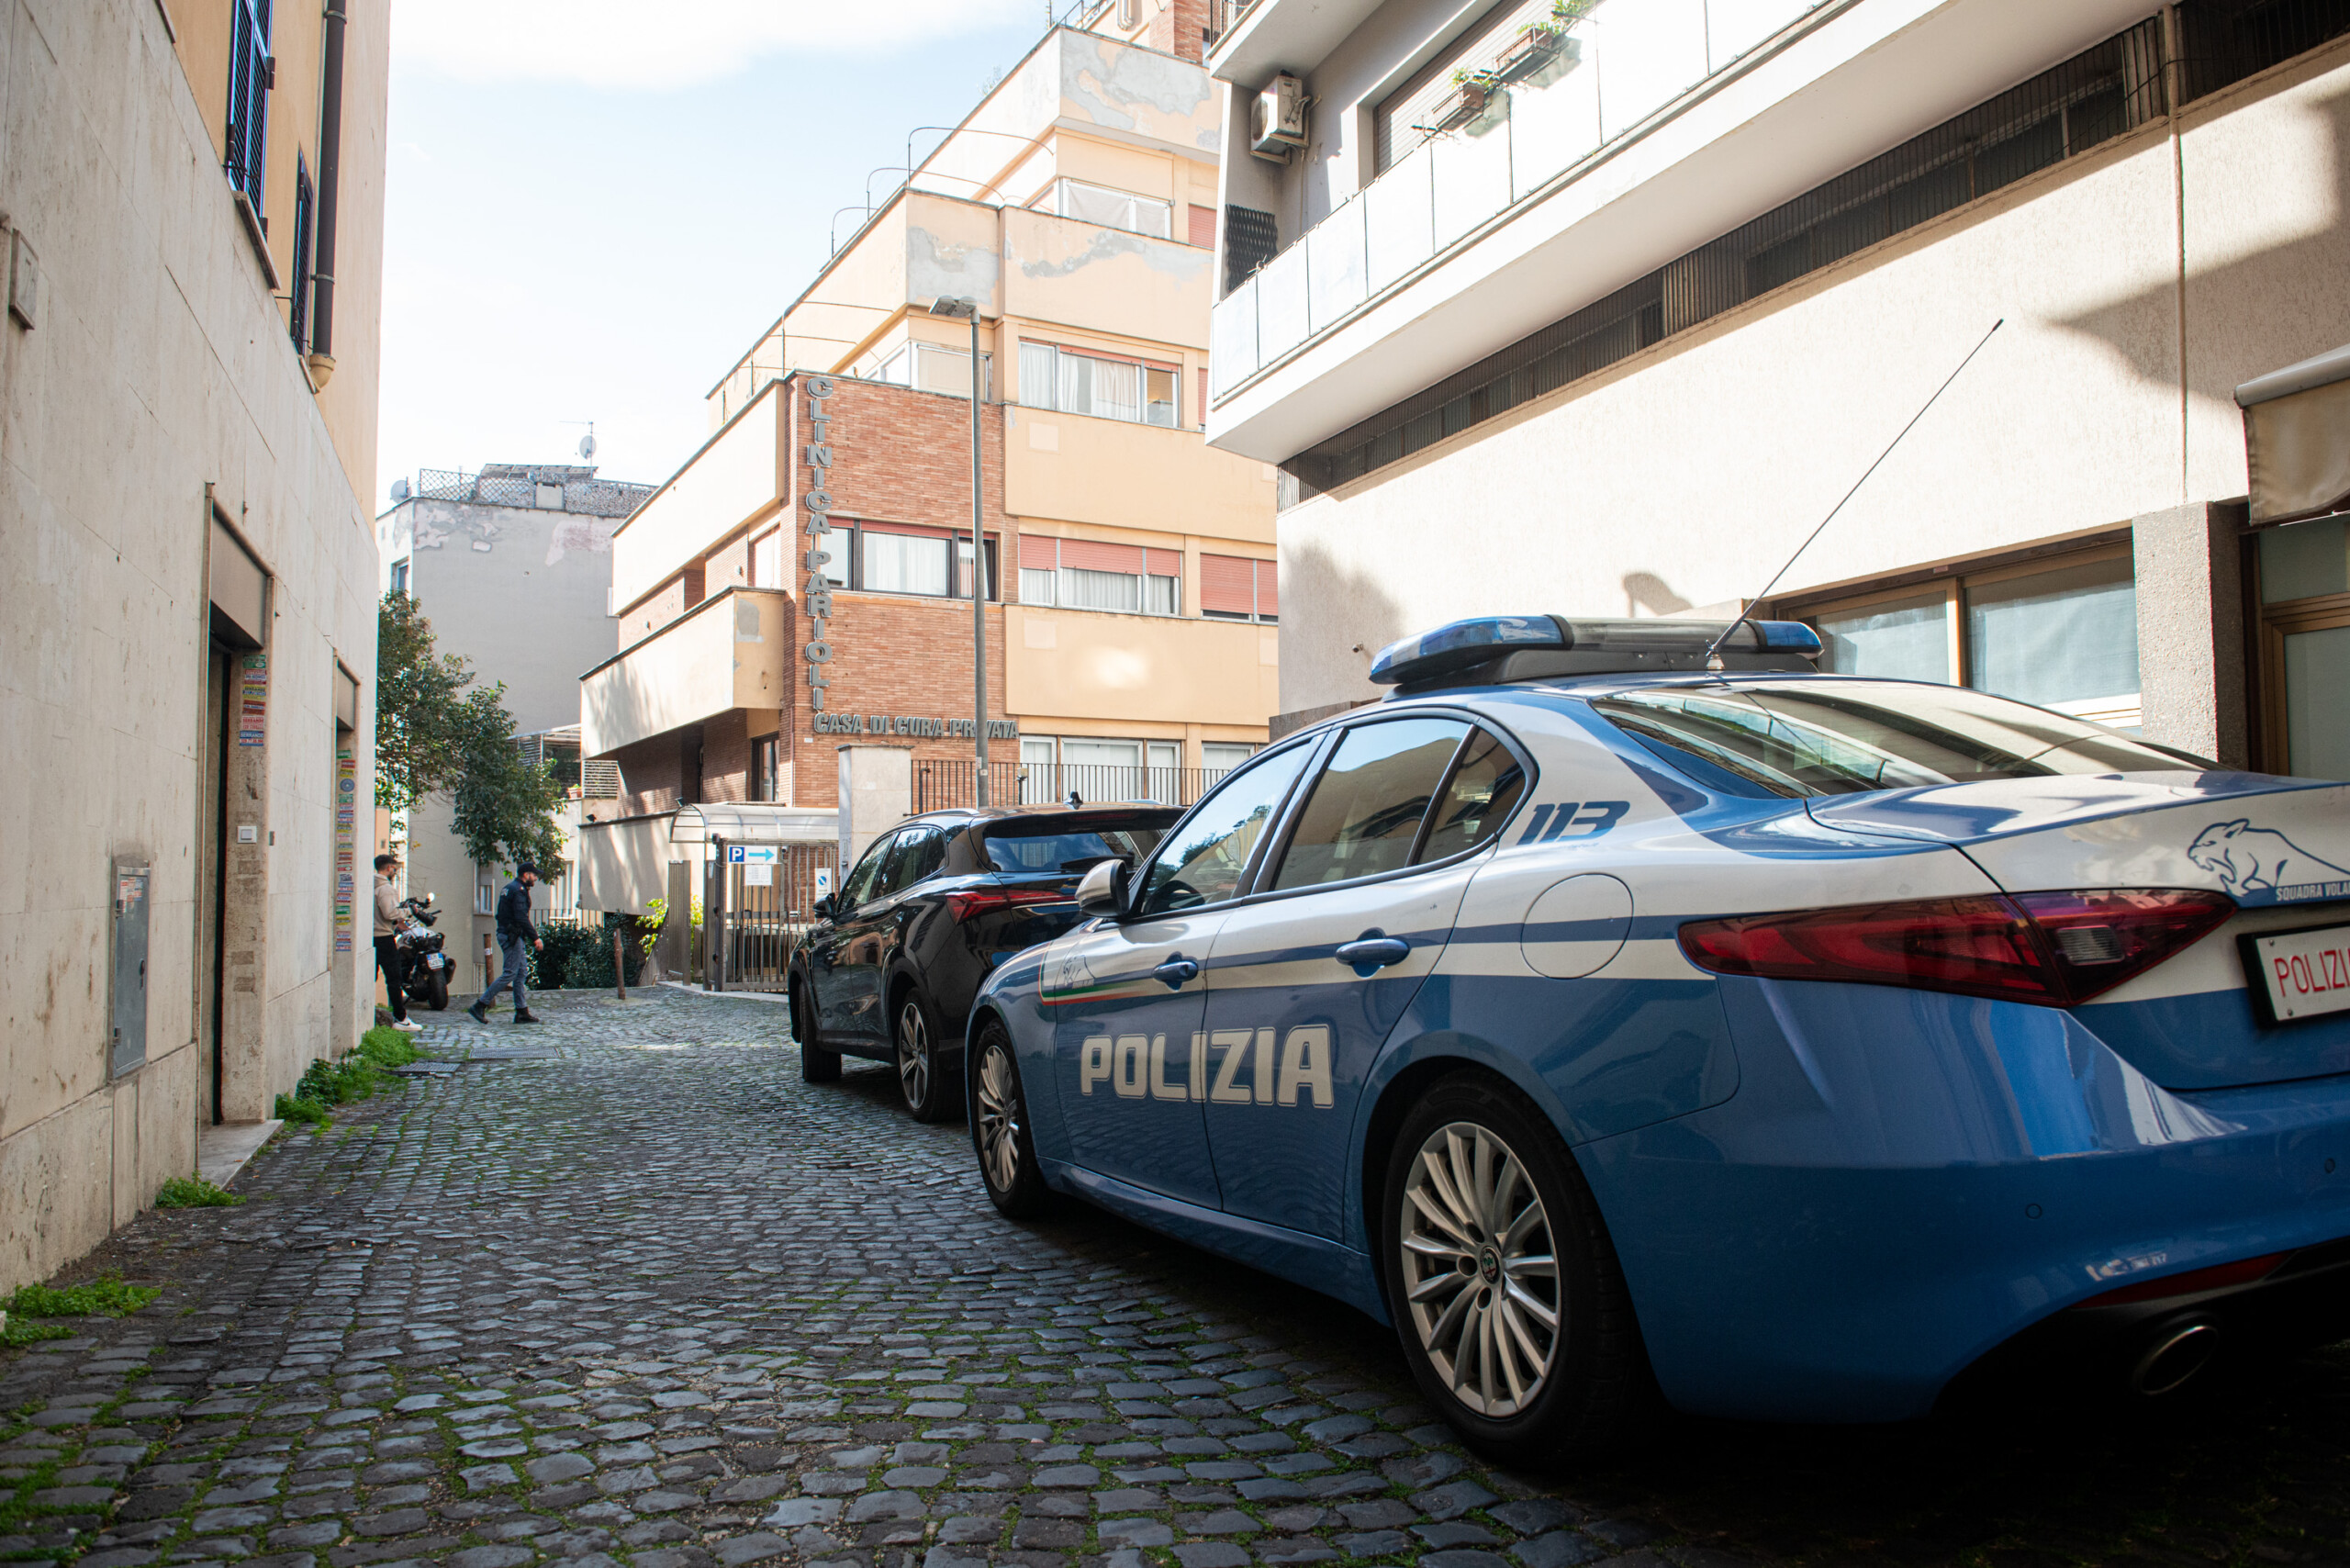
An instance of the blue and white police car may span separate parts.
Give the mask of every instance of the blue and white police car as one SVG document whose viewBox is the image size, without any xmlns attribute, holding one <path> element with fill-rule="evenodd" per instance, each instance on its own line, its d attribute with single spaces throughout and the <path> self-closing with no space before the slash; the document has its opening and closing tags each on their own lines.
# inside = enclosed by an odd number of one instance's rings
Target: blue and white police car
<svg viewBox="0 0 2350 1568">
<path fill-rule="evenodd" d="M 1522 617 L 1459 622 L 1384 650 L 1372 672 L 1394 695 L 1267 749 L 1218 784 L 1137 867 L 1097 866 L 1079 893 L 1090 922 L 1004 964 L 978 997 L 968 1046 L 973 1135 L 990 1198 L 1016 1216 L 1063 1193 L 1337 1297 L 1393 1324 L 1422 1388 L 1474 1444 L 1518 1459 L 1601 1447 L 1645 1406 L 1745 1417 L 1873 1421 L 1926 1414 L 1957 1382 L 2044 1357 L 2149 1394 L 2177 1387 L 2229 1342 L 2350 1330 L 2350 787 L 2233 771 L 2072 718 L 1959 688 L 1817 673 L 1817 636 L 1796 623 L 1740 624 L 1709 663 L 1722 624 Z"/>
</svg>

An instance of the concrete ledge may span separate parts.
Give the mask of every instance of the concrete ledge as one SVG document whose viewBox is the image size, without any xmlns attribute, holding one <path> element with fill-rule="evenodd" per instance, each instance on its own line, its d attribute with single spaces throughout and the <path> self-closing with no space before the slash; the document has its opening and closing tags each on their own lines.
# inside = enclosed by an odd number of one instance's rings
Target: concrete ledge
<svg viewBox="0 0 2350 1568">
<path fill-rule="evenodd" d="M 789 999 L 787 992 L 743 991 L 711 991 L 699 982 L 664 980 L 657 982 L 662 988 L 680 991 L 688 994 L 760 1001 L 788 1004 Z"/>
<path fill-rule="evenodd" d="M 217 1125 L 200 1128 L 198 1141 L 198 1175 L 218 1186 L 226 1189 L 264 1143 L 284 1125 L 281 1120 L 273 1119 L 254 1123 Z"/>
</svg>

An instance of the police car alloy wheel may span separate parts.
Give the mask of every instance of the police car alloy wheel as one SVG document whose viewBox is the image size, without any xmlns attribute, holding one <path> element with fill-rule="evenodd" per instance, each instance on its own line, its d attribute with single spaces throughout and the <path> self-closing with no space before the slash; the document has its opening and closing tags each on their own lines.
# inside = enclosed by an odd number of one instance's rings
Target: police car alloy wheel
<svg viewBox="0 0 2350 1568">
<path fill-rule="evenodd" d="M 993 1204 L 1008 1217 L 1030 1217 L 1046 1212 L 1052 1201 L 1038 1169 L 1020 1076 L 1009 1036 L 1001 1024 L 990 1020 L 981 1031 L 973 1075 L 971 1126 L 984 1183 Z"/>
<path fill-rule="evenodd" d="M 1442 1080 L 1423 1096 L 1396 1136 L 1386 1173 L 1382 1260 L 1399 1339 L 1418 1383 L 1473 1447 L 1495 1458 L 1523 1463 L 1599 1453 L 1618 1444 L 1648 1412 L 1653 1387 L 1621 1273 L 1595 1204 L 1558 1134 L 1511 1090 L 1479 1074 Z"/>
<path fill-rule="evenodd" d="M 946 1096 L 935 1058 L 934 1034 L 930 1024 L 928 1011 L 917 991 L 908 990 L 900 1001 L 893 1038 L 894 1059 L 907 1109 L 918 1122 L 935 1122 L 946 1114 Z"/>
<path fill-rule="evenodd" d="M 789 1006 L 793 1035 L 800 1047 L 802 1081 L 809 1083 L 836 1082 L 842 1073 L 839 1053 L 822 1049 L 817 1043 L 819 1036 L 808 988 L 801 984 L 791 987 Z"/>
</svg>

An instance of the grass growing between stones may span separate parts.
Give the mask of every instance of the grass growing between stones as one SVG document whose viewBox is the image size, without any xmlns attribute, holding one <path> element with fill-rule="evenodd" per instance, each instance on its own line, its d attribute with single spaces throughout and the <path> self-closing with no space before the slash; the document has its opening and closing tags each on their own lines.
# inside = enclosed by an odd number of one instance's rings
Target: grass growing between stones
<svg viewBox="0 0 2350 1568">
<path fill-rule="evenodd" d="M 199 1177 L 175 1177 L 163 1183 L 157 1193 L 154 1204 L 158 1208 L 184 1208 L 235 1206 L 245 1202 L 244 1198 L 227 1192 L 207 1180 Z"/>
<path fill-rule="evenodd" d="M 331 1125 L 331 1107 L 370 1098 L 382 1085 L 380 1072 L 418 1060 L 420 1052 L 400 1030 L 380 1026 L 367 1030 L 354 1052 L 339 1061 L 314 1059 L 293 1092 L 277 1095 L 274 1113 L 280 1120 L 323 1128 Z"/>
</svg>

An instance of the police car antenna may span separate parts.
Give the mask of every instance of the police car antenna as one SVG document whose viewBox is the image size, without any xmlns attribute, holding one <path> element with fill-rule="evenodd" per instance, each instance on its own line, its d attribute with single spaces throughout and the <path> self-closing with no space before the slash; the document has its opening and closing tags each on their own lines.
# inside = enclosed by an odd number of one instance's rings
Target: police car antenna
<svg viewBox="0 0 2350 1568">
<path fill-rule="evenodd" d="M 1788 569 L 1888 457 L 2005 322 L 2003 318 L 1997 319 L 1984 336 L 1841 498 L 1780 567 L 1755 599 L 1748 602 L 1707 648 L 1705 666 L 1708 671 L 1721 671 L 1726 667 L 1719 650 L 1749 617 L 1752 606 L 1765 600 Z"/>
</svg>

